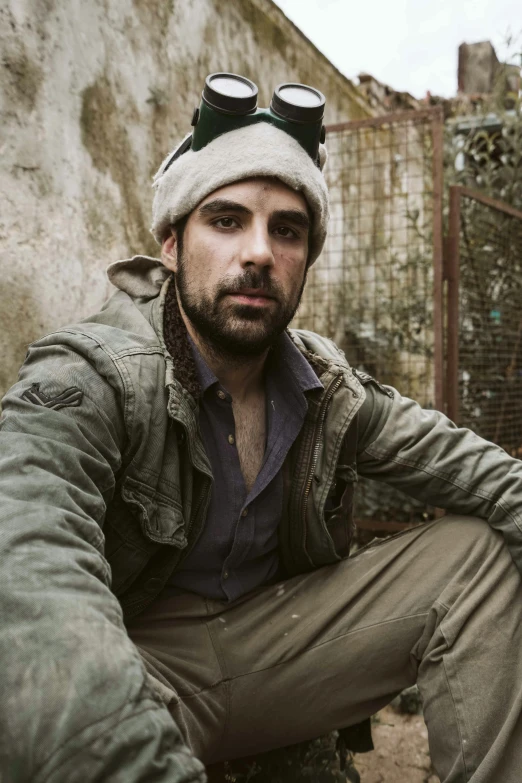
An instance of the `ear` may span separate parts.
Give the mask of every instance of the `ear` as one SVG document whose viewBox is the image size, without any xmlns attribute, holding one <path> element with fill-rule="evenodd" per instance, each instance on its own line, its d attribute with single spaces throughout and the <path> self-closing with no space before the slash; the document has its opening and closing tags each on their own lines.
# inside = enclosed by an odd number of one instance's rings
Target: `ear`
<svg viewBox="0 0 522 783">
<path fill-rule="evenodd" d="M 171 228 L 171 234 L 165 238 L 162 244 L 161 251 L 161 261 L 168 269 L 177 274 L 177 236 L 174 228 Z"/>
</svg>

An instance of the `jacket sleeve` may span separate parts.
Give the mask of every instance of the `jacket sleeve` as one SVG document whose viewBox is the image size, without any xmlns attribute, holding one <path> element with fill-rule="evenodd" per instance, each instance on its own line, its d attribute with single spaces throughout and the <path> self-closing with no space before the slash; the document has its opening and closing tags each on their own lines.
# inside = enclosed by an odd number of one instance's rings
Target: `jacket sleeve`
<svg viewBox="0 0 522 783">
<path fill-rule="evenodd" d="M 436 411 L 423 409 L 413 400 L 402 397 L 397 391 L 381 386 L 372 380 L 364 386 L 368 395 L 361 409 L 361 421 L 358 460 L 358 469 L 361 476 L 383 481 L 428 504 L 443 508 L 452 513 L 477 516 L 487 520 L 491 526 L 502 533 L 515 563 L 522 574 L 522 462 L 509 456 L 503 449 L 483 439 L 468 429 L 458 427 L 442 414 Z"/>
<path fill-rule="evenodd" d="M 16 385 L 5 395 L 0 423 L 0 555 L 1 569 L 0 612 L 0 779 L 16 783 L 50 783 L 102 781 L 106 783 L 149 781 L 176 783 L 205 780 L 203 768 L 182 743 L 181 736 L 168 711 L 151 690 L 141 658 L 126 633 L 118 601 L 110 590 L 110 569 L 103 555 L 102 528 L 107 500 L 111 499 L 126 442 L 120 399 L 124 389 L 113 361 L 112 378 L 94 369 L 102 348 L 96 344 L 87 358 L 69 345 L 47 338 L 31 348 Z"/>
</svg>

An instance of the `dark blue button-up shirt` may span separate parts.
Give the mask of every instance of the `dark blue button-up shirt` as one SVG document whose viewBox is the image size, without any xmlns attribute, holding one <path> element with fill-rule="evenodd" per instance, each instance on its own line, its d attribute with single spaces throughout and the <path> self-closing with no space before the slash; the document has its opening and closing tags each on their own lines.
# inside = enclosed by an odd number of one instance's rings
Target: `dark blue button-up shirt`
<svg viewBox="0 0 522 783">
<path fill-rule="evenodd" d="M 307 410 L 306 391 L 323 387 L 313 369 L 285 332 L 271 351 L 267 360 L 265 379 L 267 438 L 262 466 L 251 491 L 247 494 L 236 446 L 235 427 L 231 396 L 214 375 L 191 340 L 191 345 L 202 390 L 199 411 L 199 422 L 202 439 L 212 468 L 214 482 L 205 526 L 193 549 L 170 580 L 170 587 L 191 591 L 215 600 L 233 600 L 276 577 L 278 569 L 278 541 L 277 530 L 281 514 L 283 497 L 282 464 L 301 429 Z"/>
</svg>

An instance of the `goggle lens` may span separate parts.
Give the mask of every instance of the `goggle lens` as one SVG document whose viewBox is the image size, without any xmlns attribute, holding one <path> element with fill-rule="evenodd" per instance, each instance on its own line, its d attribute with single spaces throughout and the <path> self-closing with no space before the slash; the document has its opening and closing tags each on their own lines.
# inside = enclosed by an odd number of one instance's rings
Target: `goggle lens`
<svg viewBox="0 0 522 783">
<path fill-rule="evenodd" d="M 286 120 L 300 124 L 317 123 L 322 121 L 324 113 L 325 97 L 320 91 L 306 85 L 294 83 L 287 83 L 278 85 L 273 94 L 270 109 L 276 114 Z"/>
<path fill-rule="evenodd" d="M 284 101 L 293 105 L 301 107 L 316 107 L 321 105 L 322 101 L 320 95 L 313 90 L 301 85 L 290 85 L 288 86 L 284 86 L 279 89 L 279 95 Z"/>
<path fill-rule="evenodd" d="M 227 76 L 218 76 L 210 80 L 210 86 L 217 92 L 225 96 L 242 98 L 251 96 L 253 92 L 250 85 L 238 79 Z"/>
<path fill-rule="evenodd" d="M 258 88 L 255 84 L 245 77 L 234 74 L 224 73 L 217 73 L 207 76 L 202 96 L 207 105 L 216 110 L 228 114 L 243 115 L 255 111 L 257 107 Z"/>
</svg>

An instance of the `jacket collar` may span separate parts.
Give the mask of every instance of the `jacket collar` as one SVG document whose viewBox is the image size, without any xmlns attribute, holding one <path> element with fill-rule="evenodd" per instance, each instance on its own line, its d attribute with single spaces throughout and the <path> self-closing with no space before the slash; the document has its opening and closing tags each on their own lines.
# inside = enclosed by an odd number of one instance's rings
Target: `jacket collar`
<svg viewBox="0 0 522 783">
<path fill-rule="evenodd" d="M 179 380 L 192 397 L 199 399 L 202 391 L 186 328 L 180 312 L 176 294 L 176 287 L 173 275 L 166 280 L 165 289 L 161 294 L 164 298 L 163 317 L 160 327 L 163 331 L 165 347 L 172 360 L 174 376 Z"/>
</svg>

